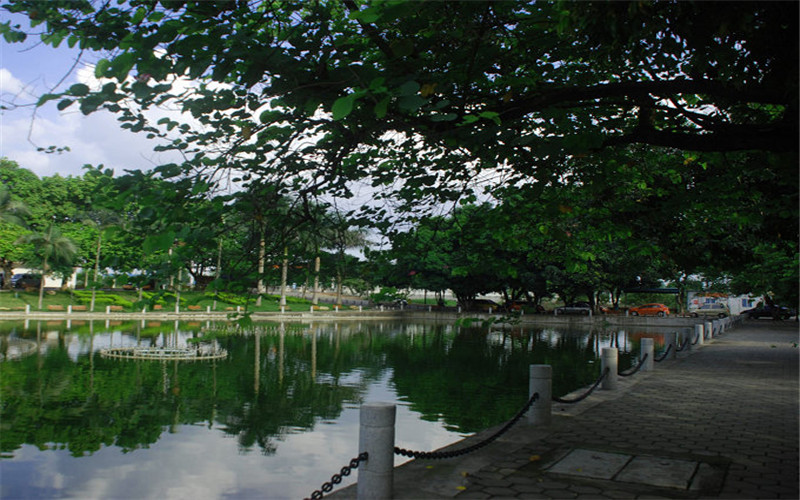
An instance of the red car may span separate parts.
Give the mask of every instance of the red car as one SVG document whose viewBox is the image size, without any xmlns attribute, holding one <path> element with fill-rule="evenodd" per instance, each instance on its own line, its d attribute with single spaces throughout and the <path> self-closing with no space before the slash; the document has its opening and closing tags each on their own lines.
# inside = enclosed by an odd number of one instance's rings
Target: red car
<svg viewBox="0 0 800 500">
<path fill-rule="evenodd" d="M 651 303 L 629 308 L 628 312 L 632 316 L 638 316 L 640 315 L 645 316 L 647 315 L 663 317 L 669 315 L 669 309 L 666 305 L 657 303 Z"/>
</svg>

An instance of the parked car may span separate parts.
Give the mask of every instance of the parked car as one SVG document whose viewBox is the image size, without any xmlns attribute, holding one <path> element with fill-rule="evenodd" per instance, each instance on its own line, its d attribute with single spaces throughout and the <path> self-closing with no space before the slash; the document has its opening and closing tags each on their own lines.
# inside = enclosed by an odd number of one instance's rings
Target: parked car
<svg viewBox="0 0 800 500">
<path fill-rule="evenodd" d="M 690 311 L 690 317 L 709 316 L 722 318 L 730 315 L 730 311 L 728 309 L 726 305 L 719 303 L 708 303 L 710 304 L 705 304 L 698 308 L 694 309 Z"/>
<path fill-rule="evenodd" d="M 653 316 L 664 317 L 670 315 L 670 310 L 666 305 L 658 303 L 650 303 L 639 306 L 631 307 L 627 310 L 631 316 Z"/>
<path fill-rule="evenodd" d="M 576 302 L 574 303 L 565 305 L 554 309 L 556 315 L 572 314 L 589 315 L 591 312 L 591 305 L 586 302 Z"/>
<path fill-rule="evenodd" d="M 502 310 L 502 306 L 499 304 L 489 299 L 475 299 L 470 302 L 469 307 L 470 310 L 474 311 L 489 312 L 497 312 Z"/>
<path fill-rule="evenodd" d="M 774 305 L 765 305 L 740 312 L 742 315 L 746 315 L 750 319 L 757 319 L 763 317 L 767 317 L 775 319 L 787 319 L 798 315 L 796 311 L 787 307 Z"/>
<path fill-rule="evenodd" d="M 13 288 L 39 288 L 41 281 L 40 276 L 32 274 L 14 274 L 11 279 L 11 284 Z"/>
</svg>

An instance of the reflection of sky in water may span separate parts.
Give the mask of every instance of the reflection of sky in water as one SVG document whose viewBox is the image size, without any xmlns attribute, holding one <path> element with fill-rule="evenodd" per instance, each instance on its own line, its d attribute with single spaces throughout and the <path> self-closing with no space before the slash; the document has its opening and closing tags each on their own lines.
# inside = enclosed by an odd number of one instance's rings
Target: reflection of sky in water
<svg viewBox="0 0 800 500">
<path fill-rule="evenodd" d="M 117 446 L 104 448 L 91 455 L 76 459 L 66 450 L 50 450 L 41 452 L 34 446 L 26 445 L 14 452 L 14 459 L 0 462 L 2 482 L 0 498 L 10 499 L 54 497 L 82 499 L 164 499 L 259 498 L 306 498 L 357 455 L 359 410 L 356 404 L 346 405 L 337 421 L 317 422 L 312 432 L 289 432 L 277 443 L 275 455 L 264 456 L 257 447 L 244 452 L 234 436 L 226 435 L 216 426 L 210 430 L 205 426 L 179 426 L 176 433 L 164 432 L 158 441 L 147 448 L 123 454 Z M 398 445 L 408 449 L 433 450 L 459 440 L 461 436 L 443 429 L 440 423 L 422 421 L 401 402 L 397 408 L 396 440 Z M 380 381 L 369 386 L 364 401 L 393 401 L 396 397 L 388 381 L 391 374 L 387 371 Z M 337 490 L 356 481 L 355 473 L 343 480 Z M 396 465 L 410 459 L 396 456 Z"/>
</svg>

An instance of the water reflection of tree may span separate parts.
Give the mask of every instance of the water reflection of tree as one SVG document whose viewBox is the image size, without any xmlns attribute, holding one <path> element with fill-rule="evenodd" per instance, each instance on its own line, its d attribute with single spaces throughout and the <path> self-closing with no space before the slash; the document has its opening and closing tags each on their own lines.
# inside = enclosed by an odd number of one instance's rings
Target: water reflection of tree
<svg viewBox="0 0 800 500">
<path fill-rule="evenodd" d="M 442 420 L 449 427 L 464 433 L 479 430 L 508 419 L 527 399 L 528 364 L 548 363 L 554 366 L 554 393 L 566 392 L 594 380 L 598 371 L 591 336 L 558 336 L 549 331 L 519 330 L 488 334 L 483 329 L 425 325 L 345 324 L 262 327 L 258 336 L 222 335 L 215 340 L 230 353 L 226 360 L 192 363 L 112 360 L 93 355 L 100 335 L 109 335 L 92 324 L 77 326 L 80 349 L 77 355 L 67 353 L 75 330 L 59 332 L 59 341 L 40 350 L 39 354 L 3 364 L 0 413 L 0 449 L 5 455 L 27 443 L 41 448 L 67 448 L 75 456 L 90 454 L 105 446 L 118 446 L 126 453 L 155 444 L 164 432 L 180 432 L 180 425 L 202 424 L 236 437 L 243 452 L 257 448 L 269 455 L 288 434 L 313 428 L 318 422 L 338 419 L 344 407 L 359 405 L 370 384 L 391 372 L 396 391 L 428 420 Z M 166 340 L 162 326 L 133 323 L 115 327 L 115 332 L 127 328 L 128 341 L 139 344 Z M 28 328 L 19 335 L 34 337 L 36 329 Z"/>
<path fill-rule="evenodd" d="M 428 326 L 424 333 L 389 346 L 388 352 L 394 369 L 394 382 L 399 394 L 411 402 L 412 409 L 419 412 L 428 420 L 442 420 L 450 428 L 465 433 L 478 431 L 511 418 L 527 400 L 529 364 L 549 364 L 553 366 L 553 392 L 558 396 L 594 381 L 600 372 L 594 345 L 596 332 L 581 334 L 560 334 L 552 331 L 528 329 L 489 334 L 482 328 L 461 328 L 455 333 L 440 325 Z"/>
</svg>

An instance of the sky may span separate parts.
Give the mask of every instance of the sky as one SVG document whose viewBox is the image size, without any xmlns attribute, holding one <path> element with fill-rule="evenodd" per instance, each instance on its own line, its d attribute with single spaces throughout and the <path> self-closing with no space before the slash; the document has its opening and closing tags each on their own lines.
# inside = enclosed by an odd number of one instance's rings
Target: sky
<svg viewBox="0 0 800 500">
<path fill-rule="evenodd" d="M 121 128 L 112 114 L 102 111 L 84 117 L 75 105 L 60 113 L 56 108 L 57 101 L 51 101 L 37 109 L 34 105 L 41 94 L 63 91 L 76 83 L 85 83 L 93 78 L 93 62 L 101 58 L 99 54 L 84 55 L 81 62 L 73 68 L 78 51 L 63 45 L 57 49 L 36 43 L 34 36 L 22 44 L 10 44 L 0 38 L 0 102 L 8 109 L 0 110 L 0 157 L 5 157 L 32 171 L 40 177 L 55 175 L 82 175 L 84 164 L 103 165 L 119 174 L 127 170 L 147 170 L 159 164 L 174 161 L 168 154 L 154 152 L 155 141 L 146 139 L 143 134 L 135 134 Z M 28 27 L 26 18 L 0 11 L 0 22 L 10 21 Z M 39 152 L 36 148 L 47 148 L 51 146 L 67 147 L 71 150 L 58 154 Z"/>
</svg>

